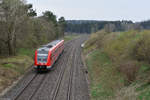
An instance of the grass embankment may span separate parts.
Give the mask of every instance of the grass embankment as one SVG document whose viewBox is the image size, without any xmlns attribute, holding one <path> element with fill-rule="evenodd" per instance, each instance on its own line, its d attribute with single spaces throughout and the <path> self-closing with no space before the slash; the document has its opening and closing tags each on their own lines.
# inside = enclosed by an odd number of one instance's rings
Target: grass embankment
<svg viewBox="0 0 150 100">
<path fill-rule="evenodd" d="M 17 54 L 18 55 L 9 57 L 5 58 L 5 57 L 0 58 L 0 92 L 1 92 L 6 88 L 11 85 L 13 85 L 11 84 L 19 78 L 19 77 L 25 73 L 27 69 L 29 69 L 33 63 L 33 60 L 34 50 L 21 48 L 22 49 L 19 49 Z"/>
<path fill-rule="evenodd" d="M 135 31 L 121 32 L 107 33 L 103 31 L 100 31 L 96 33 L 93 33 L 89 39 L 86 43 L 84 50 L 84 54 L 86 59 L 86 63 L 88 68 L 91 82 L 90 89 L 91 87 L 91 92 L 92 100 L 150 100 L 150 52 L 149 54 L 150 48 L 150 31 L 144 30 L 146 31 Z"/>
</svg>

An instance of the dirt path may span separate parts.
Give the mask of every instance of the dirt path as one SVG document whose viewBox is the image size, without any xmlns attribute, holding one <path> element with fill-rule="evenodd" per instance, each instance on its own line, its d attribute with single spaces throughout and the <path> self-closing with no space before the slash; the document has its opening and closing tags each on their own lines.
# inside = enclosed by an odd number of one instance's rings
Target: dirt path
<svg viewBox="0 0 150 100">
<path fill-rule="evenodd" d="M 25 76 L 22 80 L 20 80 L 18 84 L 5 94 L 2 98 L 6 98 L 3 100 L 89 100 L 89 96 L 87 82 L 85 76 L 86 73 L 85 73 L 83 69 L 84 69 L 83 64 L 81 58 L 81 50 L 82 52 L 80 45 L 85 41 L 87 37 L 86 36 L 82 36 L 78 38 L 70 41 L 65 44 L 65 50 L 63 54 L 61 55 L 59 59 L 56 63 L 53 68 L 50 72 L 46 73 L 39 74 L 37 75 L 33 70 L 28 73 Z"/>
</svg>

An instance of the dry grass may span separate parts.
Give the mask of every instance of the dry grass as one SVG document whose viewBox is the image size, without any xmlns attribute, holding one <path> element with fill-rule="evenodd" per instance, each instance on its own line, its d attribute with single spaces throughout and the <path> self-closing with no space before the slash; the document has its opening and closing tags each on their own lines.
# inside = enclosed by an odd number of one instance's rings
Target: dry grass
<svg viewBox="0 0 150 100">
<path fill-rule="evenodd" d="M 113 100 L 137 100 L 138 93 L 136 91 L 137 86 L 128 86 L 130 87 L 125 87 L 120 90 L 117 91 L 115 97 L 114 96 Z"/>
<path fill-rule="evenodd" d="M 127 61 L 125 62 L 124 62 L 120 64 L 118 70 L 119 68 L 119 72 L 121 72 L 125 77 L 125 81 L 126 79 L 125 84 L 125 85 L 129 85 L 135 80 L 139 70 L 139 66 L 137 66 L 137 62 L 135 61 Z"/>
<path fill-rule="evenodd" d="M 17 56 L 13 57 L 5 58 L 1 59 L 0 64 L 0 92 L 1 92 L 9 86 L 12 85 L 13 82 L 17 80 L 20 76 L 24 74 L 29 67 L 33 64 L 33 61 L 30 57 L 26 56 Z"/>
</svg>

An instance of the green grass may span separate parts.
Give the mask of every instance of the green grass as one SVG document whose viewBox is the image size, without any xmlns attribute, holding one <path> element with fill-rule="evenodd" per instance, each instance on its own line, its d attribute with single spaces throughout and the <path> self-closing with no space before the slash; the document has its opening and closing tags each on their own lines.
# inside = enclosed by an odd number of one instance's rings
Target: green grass
<svg viewBox="0 0 150 100">
<path fill-rule="evenodd" d="M 148 84 L 144 84 L 146 85 L 142 85 L 142 86 L 136 89 L 141 92 L 139 94 L 138 96 L 138 100 L 150 100 L 150 85 Z"/>
<path fill-rule="evenodd" d="M 1 65 L 5 68 L 7 68 L 7 69 L 16 71 L 18 74 L 23 74 L 25 71 L 25 67 L 21 67 L 16 64 L 8 63 L 10 64 L 5 64 Z"/>
<path fill-rule="evenodd" d="M 140 86 L 136 88 L 136 92 L 138 93 L 137 99 L 140 100 L 150 100 L 150 83 L 149 85 L 150 80 L 148 79 L 150 71 L 150 65 L 146 63 L 143 62 L 139 70 L 139 74 L 138 72 L 139 76 L 141 76 L 142 80 L 136 80 L 139 81 L 135 84 L 142 84 Z"/>
<path fill-rule="evenodd" d="M 88 70 L 90 74 L 91 86 L 90 85 L 91 89 L 92 100 L 104 100 L 110 98 L 114 96 L 115 87 L 122 84 L 122 80 L 119 73 L 116 71 L 115 67 L 111 67 L 113 66 L 112 63 L 107 55 L 100 50 L 95 50 L 89 54 L 86 60 L 87 66 L 88 66 Z"/>
<path fill-rule="evenodd" d="M 14 66 L 11 64 L 3 64 L 4 67 L 8 68 L 12 68 Z"/>
<path fill-rule="evenodd" d="M 67 41 L 71 40 L 77 37 L 79 35 L 66 35 L 65 37 L 64 35 L 64 40 Z"/>
<path fill-rule="evenodd" d="M 0 63 L 0 91 L 1 91 L 11 85 L 13 85 L 11 84 L 15 81 L 29 69 L 33 63 L 33 61 L 32 57 L 26 55 L 26 53 L 23 54 L 25 55 L 18 54 L 20 55 L 12 56 L 11 56 L 7 58 L 1 58 Z"/>
<path fill-rule="evenodd" d="M 28 67 L 32 65 L 33 63 L 33 59 L 31 57 L 24 55 L 18 55 L 20 56 L 15 56 L 3 59 L 1 59 L 0 64 L 0 66 L 5 68 L 8 69 L 13 70 L 20 74 L 24 73 Z"/>
<path fill-rule="evenodd" d="M 140 75 L 141 74 L 145 72 L 150 70 L 150 65 L 145 63 L 146 64 L 142 64 L 139 70 Z"/>
<path fill-rule="evenodd" d="M 28 56 L 33 57 L 35 53 L 35 49 L 31 48 L 33 49 L 21 48 L 18 50 L 18 55 L 24 55 Z"/>
<path fill-rule="evenodd" d="M 1 72 L 5 71 L 9 72 L 9 73 L 11 77 L 4 76 L 8 79 L 12 77 L 16 77 L 15 79 L 26 72 L 26 71 L 33 63 L 33 58 L 32 58 L 34 54 L 34 50 L 32 49 L 33 50 L 29 49 L 21 48 L 18 50 L 18 52 L 16 56 L 11 56 L 7 58 L 1 58 L 0 63 L 0 68 Z M 9 79 L 12 81 L 14 80 Z"/>
</svg>

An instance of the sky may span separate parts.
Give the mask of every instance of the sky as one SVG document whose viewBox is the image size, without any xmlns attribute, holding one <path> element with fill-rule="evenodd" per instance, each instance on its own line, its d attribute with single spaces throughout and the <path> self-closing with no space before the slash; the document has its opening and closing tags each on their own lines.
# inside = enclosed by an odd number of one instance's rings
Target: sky
<svg viewBox="0 0 150 100">
<path fill-rule="evenodd" d="M 47 10 L 52 11 L 58 18 L 62 16 L 63 16 L 68 20 L 106 20 L 110 21 L 123 20 L 131 20 L 135 22 L 140 21 L 149 20 L 150 18 L 150 11 L 149 13 L 150 7 L 150 0 L 27 0 L 27 3 L 32 3 L 34 8 L 38 14 L 39 15 L 43 14 L 41 13 Z"/>
</svg>

